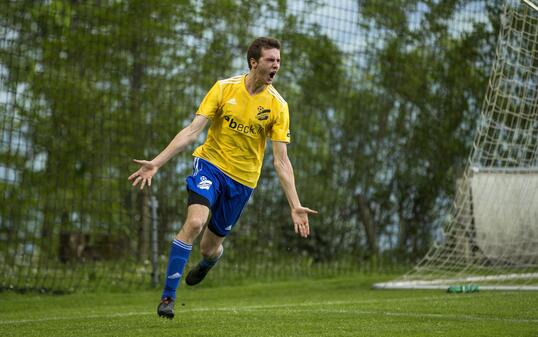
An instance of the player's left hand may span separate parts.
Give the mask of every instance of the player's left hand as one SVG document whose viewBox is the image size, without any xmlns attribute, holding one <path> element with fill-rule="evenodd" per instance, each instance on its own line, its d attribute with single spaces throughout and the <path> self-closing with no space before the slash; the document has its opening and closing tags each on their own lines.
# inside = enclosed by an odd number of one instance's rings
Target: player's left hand
<svg viewBox="0 0 538 337">
<path fill-rule="evenodd" d="M 295 233 L 299 234 L 301 237 L 306 238 L 310 234 L 309 225 L 308 214 L 318 214 L 318 212 L 309 208 L 300 206 L 291 210 L 291 215 L 294 225 Z"/>
</svg>

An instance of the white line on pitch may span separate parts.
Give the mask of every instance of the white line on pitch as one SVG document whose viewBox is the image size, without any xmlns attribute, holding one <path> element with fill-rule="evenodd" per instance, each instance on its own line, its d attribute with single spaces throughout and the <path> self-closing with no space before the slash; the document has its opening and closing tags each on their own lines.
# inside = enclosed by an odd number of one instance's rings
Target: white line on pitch
<svg viewBox="0 0 538 337">
<path fill-rule="evenodd" d="M 181 312 L 194 312 L 217 311 L 235 311 L 240 310 L 245 311 L 252 310 L 250 311 L 258 310 L 280 308 L 314 306 L 339 305 L 354 304 L 366 304 L 390 302 L 396 301 L 409 303 L 413 301 L 436 300 L 440 297 L 431 296 L 426 297 L 404 298 L 390 298 L 378 300 L 378 299 L 355 301 L 337 301 L 315 302 L 311 302 L 287 304 L 278 304 L 256 305 L 236 307 L 216 307 L 212 308 L 208 307 L 190 308 L 181 307 Z M 82 316 L 55 316 L 33 319 L 7 320 L 0 320 L 0 325 L 5 324 L 12 324 L 23 323 L 40 322 L 62 320 L 102 318 L 111 317 L 125 317 L 141 315 L 147 315 L 154 314 L 151 312 L 128 312 L 122 313 L 101 315 L 93 314 Z M 176 304 L 176 311 L 180 307 Z"/>
<path fill-rule="evenodd" d="M 452 314 L 436 314 L 417 312 L 419 313 L 405 312 L 389 312 L 381 310 L 377 311 L 371 311 L 347 309 L 325 309 L 316 309 L 316 312 L 345 314 L 382 315 L 400 317 L 415 317 L 422 318 L 424 317 L 442 319 L 450 319 L 472 321 L 499 321 L 513 323 L 538 323 L 538 319 L 521 319 L 503 318 L 493 317 L 475 316 L 459 314 L 458 315 Z M 286 311 L 290 312 L 312 312 L 312 310 L 300 309 L 294 309 Z"/>
<path fill-rule="evenodd" d="M 390 316 L 421 317 L 440 318 L 445 319 L 449 318 L 462 320 L 485 321 L 500 321 L 516 323 L 538 323 L 538 319 L 514 319 L 487 317 L 464 315 L 438 314 L 421 313 L 399 312 L 389 312 L 381 310 L 375 311 L 369 311 L 349 309 L 327 309 L 326 307 L 331 305 L 362 304 L 382 303 L 391 302 L 401 302 L 408 303 L 417 301 L 432 300 L 442 301 L 469 298 L 464 296 L 452 297 L 439 297 L 430 296 L 426 297 L 404 298 L 395 298 L 355 301 L 338 301 L 312 302 L 289 304 L 257 305 L 233 307 L 220 307 L 180 308 L 180 312 L 201 312 L 216 311 L 239 312 L 251 312 L 270 309 L 287 309 L 288 312 L 310 312 L 314 310 L 318 312 L 326 312 L 364 314 L 380 314 Z M 145 312 L 130 312 L 111 314 L 98 314 L 79 316 L 54 316 L 35 319 L 5 320 L 0 320 L 0 325 L 11 324 L 34 323 L 50 321 L 69 320 L 93 319 L 153 315 L 156 313 L 144 311 Z M 312 309 L 294 309 L 292 308 L 311 307 L 316 306 L 322 306 L 326 308 Z"/>
</svg>

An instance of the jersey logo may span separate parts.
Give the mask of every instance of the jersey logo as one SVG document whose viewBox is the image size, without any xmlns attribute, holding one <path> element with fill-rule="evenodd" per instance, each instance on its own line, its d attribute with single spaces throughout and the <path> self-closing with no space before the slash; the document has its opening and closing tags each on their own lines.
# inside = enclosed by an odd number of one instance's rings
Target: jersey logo
<svg viewBox="0 0 538 337">
<path fill-rule="evenodd" d="M 261 121 L 262 120 L 267 120 L 271 111 L 270 109 L 265 109 L 261 106 L 258 107 L 257 119 Z"/>
<path fill-rule="evenodd" d="M 236 105 L 237 103 L 235 98 L 236 97 L 232 98 L 225 103 L 232 105 Z"/>
<path fill-rule="evenodd" d="M 201 189 L 209 190 L 212 184 L 212 181 L 208 180 L 205 176 L 201 176 L 200 178 L 200 182 L 198 183 L 197 187 Z"/>
<path fill-rule="evenodd" d="M 263 130 L 264 129 L 260 126 L 252 125 L 246 125 L 241 123 L 237 121 L 233 118 L 228 115 L 226 115 L 225 117 L 224 115 L 224 120 L 228 122 L 228 127 L 234 131 L 242 133 L 242 134 L 256 136 L 260 134 Z"/>
</svg>

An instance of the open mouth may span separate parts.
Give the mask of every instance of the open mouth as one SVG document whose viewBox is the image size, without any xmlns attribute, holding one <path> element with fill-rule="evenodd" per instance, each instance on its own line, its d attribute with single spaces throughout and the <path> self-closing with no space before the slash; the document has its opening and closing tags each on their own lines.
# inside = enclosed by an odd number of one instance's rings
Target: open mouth
<svg viewBox="0 0 538 337">
<path fill-rule="evenodd" d="M 269 75 L 271 79 L 272 80 L 276 74 L 276 71 L 272 71 L 274 72 L 270 72 Z"/>
</svg>

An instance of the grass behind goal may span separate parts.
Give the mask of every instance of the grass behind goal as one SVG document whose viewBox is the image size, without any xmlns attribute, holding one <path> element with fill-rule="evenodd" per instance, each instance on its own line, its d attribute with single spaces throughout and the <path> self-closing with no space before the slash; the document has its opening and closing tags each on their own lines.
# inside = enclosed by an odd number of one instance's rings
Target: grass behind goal
<svg viewBox="0 0 538 337">
<path fill-rule="evenodd" d="M 371 291 L 372 277 L 361 275 L 317 280 L 302 280 L 268 283 L 254 283 L 238 286 L 207 287 L 203 285 L 192 289 L 181 285 L 176 308 L 176 318 L 172 321 L 157 317 L 155 312 L 159 292 L 102 293 L 78 294 L 59 296 L 30 294 L 0 293 L 0 336 L 7 336 L 257 336 L 425 336 L 535 336 L 538 329 L 538 312 L 535 305 L 538 301 L 538 293 L 504 292 L 484 292 L 469 294 L 448 294 L 442 291 L 402 291 Z"/>
</svg>

